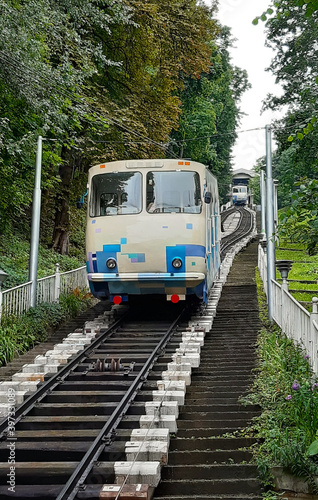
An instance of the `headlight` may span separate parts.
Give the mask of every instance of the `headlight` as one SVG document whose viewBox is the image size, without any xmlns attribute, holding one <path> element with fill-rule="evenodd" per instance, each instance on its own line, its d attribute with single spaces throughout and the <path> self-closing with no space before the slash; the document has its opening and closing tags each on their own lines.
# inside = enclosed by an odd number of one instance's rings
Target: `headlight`
<svg viewBox="0 0 318 500">
<path fill-rule="evenodd" d="M 181 268 L 183 263 L 182 264 L 182 260 L 179 258 L 174 258 L 172 262 L 172 266 L 177 269 Z"/>
<path fill-rule="evenodd" d="M 107 259 L 106 264 L 107 268 L 112 270 L 116 268 L 117 264 L 116 260 L 112 258 L 108 258 L 110 259 Z"/>
</svg>

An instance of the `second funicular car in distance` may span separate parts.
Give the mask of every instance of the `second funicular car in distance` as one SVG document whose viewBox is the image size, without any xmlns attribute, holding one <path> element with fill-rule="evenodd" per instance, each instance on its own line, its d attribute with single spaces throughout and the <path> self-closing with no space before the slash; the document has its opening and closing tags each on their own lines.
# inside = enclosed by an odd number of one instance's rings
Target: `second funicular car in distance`
<svg viewBox="0 0 318 500">
<path fill-rule="evenodd" d="M 246 205 L 248 201 L 248 188 L 246 185 L 242 184 L 238 184 L 233 186 L 232 191 L 232 201 L 234 205 Z"/>
</svg>

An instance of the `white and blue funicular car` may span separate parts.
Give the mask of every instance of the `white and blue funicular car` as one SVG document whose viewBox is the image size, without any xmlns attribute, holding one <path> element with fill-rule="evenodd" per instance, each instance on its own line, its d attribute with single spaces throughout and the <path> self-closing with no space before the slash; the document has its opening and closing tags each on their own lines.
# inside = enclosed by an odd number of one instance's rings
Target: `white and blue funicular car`
<svg viewBox="0 0 318 500">
<path fill-rule="evenodd" d="M 243 184 L 237 184 L 233 186 L 232 191 L 232 199 L 233 205 L 238 205 L 236 206 L 242 205 L 246 205 L 248 202 L 248 189 L 247 185 Z"/>
<path fill-rule="evenodd" d="M 151 294 L 165 295 L 173 303 L 192 295 L 207 301 L 207 294 L 218 274 L 220 263 L 220 216 L 217 180 L 204 165 L 192 161 L 168 159 L 118 161 L 96 165 L 89 169 L 88 188 L 88 207 L 86 241 L 88 278 L 93 295 L 101 299 L 108 298 L 117 304 L 128 300 L 129 296 Z"/>
</svg>

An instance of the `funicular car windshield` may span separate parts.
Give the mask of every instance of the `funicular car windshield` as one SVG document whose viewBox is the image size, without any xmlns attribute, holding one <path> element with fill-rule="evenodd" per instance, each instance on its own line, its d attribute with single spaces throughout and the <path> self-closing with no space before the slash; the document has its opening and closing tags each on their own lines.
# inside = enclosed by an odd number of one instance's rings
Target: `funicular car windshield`
<svg viewBox="0 0 318 500">
<path fill-rule="evenodd" d="M 246 193 L 247 191 L 247 187 L 245 186 L 236 186 L 238 187 L 233 187 L 233 193 Z"/>
<path fill-rule="evenodd" d="M 142 176 L 140 172 L 113 172 L 95 175 L 92 179 L 90 203 L 90 217 L 105 216 L 109 216 L 140 213 L 142 209 Z"/>
<path fill-rule="evenodd" d="M 201 213 L 201 207 L 200 179 L 198 172 L 188 171 L 152 171 L 147 173 L 146 183 L 147 201 L 146 199 L 148 213 Z"/>
</svg>

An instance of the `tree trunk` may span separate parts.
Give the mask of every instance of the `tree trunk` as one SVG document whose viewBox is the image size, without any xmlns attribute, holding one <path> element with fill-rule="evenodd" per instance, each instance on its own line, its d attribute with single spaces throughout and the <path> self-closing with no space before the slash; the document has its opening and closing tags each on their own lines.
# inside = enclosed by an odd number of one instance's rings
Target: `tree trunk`
<svg viewBox="0 0 318 500">
<path fill-rule="evenodd" d="M 53 234 L 52 248 L 60 254 L 64 255 L 69 253 L 69 231 L 70 227 L 69 210 L 69 202 L 73 170 L 71 165 L 72 161 L 71 152 L 63 148 L 61 157 L 66 159 L 65 163 L 60 167 L 59 172 L 61 179 L 60 189 L 56 196 L 55 207 L 55 220 Z"/>
<path fill-rule="evenodd" d="M 66 190 L 62 190 L 61 196 L 57 196 L 56 204 L 55 221 L 53 235 L 53 242 L 52 246 L 54 250 L 63 255 L 68 254 L 69 252 L 69 194 Z"/>
</svg>

